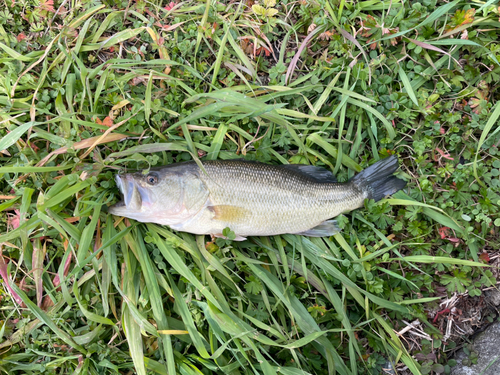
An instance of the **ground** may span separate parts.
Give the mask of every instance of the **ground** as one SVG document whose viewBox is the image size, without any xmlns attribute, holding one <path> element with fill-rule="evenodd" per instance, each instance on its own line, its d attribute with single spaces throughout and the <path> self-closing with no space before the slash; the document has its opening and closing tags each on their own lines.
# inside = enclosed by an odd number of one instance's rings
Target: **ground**
<svg viewBox="0 0 500 375">
<path fill-rule="evenodd" d="M 391 366 L 400 374 L 449 373 L 455 362 L 451 357 L 467 336 L 497 319 L 497 309 L 484 303 L 484 292 L 497 286 L 500 215 L 499 88 L 500 75 L 499 10 L 498 1 L 296 1 L 84 1 L 6 1 L 0 13 L 0 338 L 0 370 L 10 374 L 130 373 L 189 374 L 255 373 L 272 374 L 379 374 Z M 406 189 L 380 202 L 367 201 L 364 208 L 338 217 L 343 232 L 329 238 L 314 239 L 290 235 L 247 239 L 244 243 L 180 233 L 155 224 L 142 224 L 109 215 L 106 208 L 120 199 L 113 175 L 121 171 L 143 169 L 181 161 L 242 158 L 276 164 L 297 163 L 327 167 L 342 183 L 379 159 L 394 154 L 401 160 L 398 176 L 408 182 Z"/>
</svg>

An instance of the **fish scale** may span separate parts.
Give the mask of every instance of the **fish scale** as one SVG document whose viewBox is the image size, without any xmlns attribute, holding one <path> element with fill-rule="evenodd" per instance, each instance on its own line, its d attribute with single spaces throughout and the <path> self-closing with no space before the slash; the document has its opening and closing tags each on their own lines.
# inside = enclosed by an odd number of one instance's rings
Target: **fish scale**
<svg viewBox="0 0 500 375">
<path fill-rule="evenodd" d="M 347 188 L 346 184 L 316 182 L 306 176 L 275 166 L 257 163 L 233 162 L 229 168 L 226 163 L 217 161 L 203 163 L 208 175 L 200 175 L 210 194 L 212 205 L 227 205 L 244 208 L 249 214 L 217 223 L 220 229 L 228 227 L 240 235 L 267 235 L 279 233 L 295 233 L 304 231 L 315 226 L 324 221 L 341 213 L 358 207 L 364 201 L 364 196 L 360 190 L 353 187 Z M 188 229 L 195 230 L 195 227 L 214 225 L 213 221 L 209 222 L 191 222 Z"/>
<path fill-rule="evenodd" d="M 272 165 L 241 160 L 202 161 L 203 170 L 194 162 L 187 162 L 151 169 L 148 174 L 135 173 L 118 176 L 116 180 L 126 201 L 111 207 L 109 212 L 145 222 L 151 222 L 168 225 L 173 229 L 198 234 L 209 234 L 222 237 L 223 230 L 228 227 L 241 239 L 247 236 L 292 233 L 314 236 L 331 235 L 340 231 L 335 222 L 329 219 L 348 211 L 361 207 L 366 198 L 378 200 L 403 188 L 406 183 L 392 175 L 398 167 L 398 161 L 394 156 L 379 161 L 361 172 L 346 183 L 335 182 L 331 173 L 322 168 L 303 165 Z"/>
</svg>

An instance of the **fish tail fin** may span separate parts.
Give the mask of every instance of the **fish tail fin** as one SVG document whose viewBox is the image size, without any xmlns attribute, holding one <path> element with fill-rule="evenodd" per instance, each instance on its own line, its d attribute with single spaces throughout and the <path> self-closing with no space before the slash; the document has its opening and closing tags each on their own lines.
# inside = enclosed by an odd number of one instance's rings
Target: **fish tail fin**
<svg viewBox="0 0 500 375">
<path fill-rule="evenodd" d="M 368 194 L 368 199 L 374 199 L 375 201 L 379 201 L 389 195 L 391 195 L 402 189 L 406 186 L 406 182 L 394 176 L 393 173 L 398 169 L 399 163 L 397 158 L 393 155 L 377 162 L 359 173 L 350 180 Z"/>
</svg>

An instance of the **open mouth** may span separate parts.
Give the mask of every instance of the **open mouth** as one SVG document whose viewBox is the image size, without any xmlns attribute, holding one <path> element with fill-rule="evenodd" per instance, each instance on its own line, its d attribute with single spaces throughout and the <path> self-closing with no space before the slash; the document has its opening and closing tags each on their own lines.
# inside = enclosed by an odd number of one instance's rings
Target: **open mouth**
<svg viewBox="0 0 500 375">
<path fill-rule="evenodd" d="M 114 205 L 109 207 L 109 212 L 116 215 L 120 215 L 123 210 L 141 211 L 143 204 L 146 204 L 150 201 L 148 191 L 137 184 L 132 175 L 128 174 L 116 175 L 115 179 L 117 186 L 122 194 L 123 200 Z"/>
<path fill-rule="evenodd" d="M 113 214 L 120 215 L 120 211 L 124 209 L 140 209 L 142 201 L 141 197 L 132 178 L 127 175 L 115 175 L 115 181 L 117 186 L 122 194 L 123 200 L 114 205 L 109 207 L 109 212 Z"/>
</svg>

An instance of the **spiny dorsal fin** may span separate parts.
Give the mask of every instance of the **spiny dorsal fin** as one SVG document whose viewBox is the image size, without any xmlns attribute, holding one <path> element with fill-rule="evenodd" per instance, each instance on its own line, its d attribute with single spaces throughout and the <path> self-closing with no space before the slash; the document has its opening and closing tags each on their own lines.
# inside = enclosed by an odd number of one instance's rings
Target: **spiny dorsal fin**
<svg viewBox="0 0 500 375">
<path fill-rule="evenodd" d="M 299 173 L 308 177 L 312 179 L 317 182 L 328 183 L 332 183 L 337 182 L 337 180 L 330 171 L 324 168 L 310 165 L 296 164 L 289 164 L 287 165 L 283 165 L 280 167 Z"/>
</svg>

